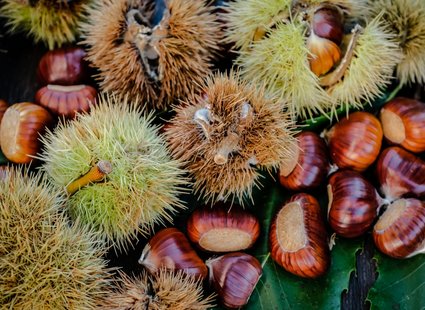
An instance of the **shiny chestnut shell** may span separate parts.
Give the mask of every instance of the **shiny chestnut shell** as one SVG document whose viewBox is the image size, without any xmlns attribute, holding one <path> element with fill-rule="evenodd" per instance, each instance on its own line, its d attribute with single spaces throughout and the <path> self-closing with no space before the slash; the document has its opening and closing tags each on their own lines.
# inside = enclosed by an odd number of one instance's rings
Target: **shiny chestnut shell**
<svg viewBox="0 0 425 310">
<path fill-rule="evenodd" d="M 375 161 L 379 154 L 382 145 L 383 133 L 381 125 L 378 119 L 373 115 L 367 112 L 354 112 L 337 123 L 326 133 L 331 159 L 339 168 L 346 168 L 358 171 L 364 171 Z"/>
<path fill-rule="evenodd" d="M 97 90 L 88 85 L 80 85 L 66 86 L 52 85 L 48 85 L 38 90 L 35 96 L 36 102 L 50 110 L 54 114 L 68 118 L 74 118 L 77 112 L 88 112 L 91 106 L 95 101 L 97 94 Z"/>
<path fill-rule="evenodd" d="M 425 244 L 425 203 L 419 200 L 413 198 L 397 200 L 387 207 L 386 211 L 381 215 L 373 230 L 373 238 L 376 246 L 381 252 L 391 257 L 400 259 L 409 257 L 414 255 L 418 252 L 424 250 Z"/>
<path fill-rule="evenodd" d="M 74 85 L 82 83 L 85 81 L 87 74 L 87 65 L 83 58 L 86 56 L 84 49 L 77 47 L 68 47 L 66 48 L 60 48 L 46 52 L 42 57 L 39 62 L 37 73 L 38 80 L 43 85 L 51 84 L 64 85 Z"/>
<path fill-rule="evenodd" d="M 281 185 L 288 189 L 296 191 L 301 191 L 315 188 L 322 184 L 325 180 L 328 172 L 329 166 L 328 154 L 325 141 L 317 134 L 309 131 L 305 131 L 296 136 L 298 145 L 296 159 L 291 167 L 285 164 L 282 164 L 279 170 L 279 180 Z"/>
<path fill-rule="evenodd" d="M 271 224 L 269 239 L 272 259 L 289 272 L 298 276 L 306 278 L 316 278 L 324 274 L 327 270 L 330 264 L 330 255 L 327 234 L 324 221 L 322 217 L 319 204 L 313 196 L 303 193 L 292 196 L 278 212 Z"/>
<path fill-rule="evenodd" d="M 181 270 L 190 275 L 204 279 L 206 278 L 208 272 L 207 267 L 194 250 L 186 237 L 182 232 L 175 228 L 165 228 L 154 235 L 145 247 L 138 262 L 146 268 L 150 273 L 156 273 L 160 268 L 164 267 L 171 270 Z"/>
<path fill-rule="evenodd" d="M 2 151 L 7 159 L 15 163 L 23 164 L 31 162 L 33 160 L 33 156 L 37 154 L 41 147 L 41 143 L 39 140 L 39 136 L 44 133 L 45 129 L 53 124 L 53 118 L 49 112 L 44 108 L 36 104 L 28 102 L 12 104 L 6 111 L 0 125 L 0 142 Z"/>
<path fill-rule="evenodd" d="M 380 185 L 380 189 L 385 198 L 391 201 L 402 197 L 406 197 L 410 196 L 415 197 L 425 197 L 425 162 L 418 157 L 407 151 L 399 147 L 394 146 L 386 149 L 379 156 L 376 166 L 376 172 L 378 181 Z"/>
<path fill-rule="evenodd" d="M 236 252 L 210 259 L 206 263 L 209 270 L 209 280 L 218 296 L 218 298 L 223 305 L 228 308 L 239 308 L 247 304 L 250 297 L 256 285 L 262 274 L 262 267 L 258 260 L 254 257 L 248 254 L 239 252 Z"/>
<path fill-rule="evenodd" d="M 340 45 L 342 41 L 344 28 L 343 21 L 343 15 L 341 11 L 335 6 L 326 5 L 328 6 L 323 6 L 316 10 L 313 15 L 311 28 L 316 35 L 320 37 L 325 38 L 334 42 L 335 44 Z"/>
<path fill-rule="evenodd" d="M 391 144 L 399 145 L 408 150 L 415 153 L 419 153 L 425 151 L 425 103 L 412 99 L 399 97 L 390 101 L 383 106 L 380 112 L 380 119 L 382 124 L 384 136 Z"/>
<path fill-rule="evenodd" d="M 330 177 L 328 187 L 328 195 L 329 199 L 328 212 L 328 220 L 331 227 L 338 235 L 348 238 L 358 237 L 365 233 L 372 225 L 377 215 L 377 211 L 380 205 L 381 200 L 375 188 L 360 174 L 356 172 L 347 170 L 337 172 Z"/>
<path fill-rule="evenodd" d="M 249 248 L 254 244 L 258 237 L 260 232 L 260 227 L 258 219 L 255 216 L 235 205 L 231 207 L 225 204 L 223 205 L 216 205 L 211 208 L 207 207 L 198 208 L 192 213 L 187 222 L 187 234 L 190 240 L 202 250 L 210 252 L 229 252 L 245 250 Z"/>
</svg>

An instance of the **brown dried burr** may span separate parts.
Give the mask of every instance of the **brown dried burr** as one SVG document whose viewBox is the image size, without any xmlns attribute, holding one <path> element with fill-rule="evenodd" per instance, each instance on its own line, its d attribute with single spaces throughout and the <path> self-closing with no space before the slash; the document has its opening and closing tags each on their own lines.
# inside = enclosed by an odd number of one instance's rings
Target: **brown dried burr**
<svg viewBox="0 0 425 310">
<path fill-rule="evenodd" d="M 375 224 L 373 232 L 373 238 L 376 246 L 381 252 L 391 257 L 400 259 L 409 257 L 424 252 L 425 248 L 425 203 L 419 200 L 412 198 L 407 199 L 401 199 L 392 203 L 381 216 L 377 223 Z"/>
<path fill-rule="evenodd" d="M 337 123 L 325 134 L 328 144 L 332 161 L 340 168 L 346 168 L 361 172 L 365 170 L 375 161 L 379 154 L 381 147 L 383 137 L 383 133 L 381 125 L 378 119 L 373 115 L 367 112 L 354 112 Z"/>
<path fill-rule="evenodd" d="M 199 257 L 190 244 L 189 241 L 182 232 L 175 228 L 165 228 L 154 235 L 145 247 L 138 262 L 146 268 L 149 272 L 154 274 L 162 267 L 172 270 L 182 270 L 189 275 L 204 279 L 207 277 L 208 270 L 205 264 Z"/>
<path fill-rule="evenodd" d="M 297 145 L 295 155 L 290 162 L 283 162 L 279 169 L 279 180 L 281 185 L 288 189 L 296 191 L 301 191 L 316 188 L 325 181 L 328 172 L 329 166 L 328 154 L 325 141 L 317 134 L 309 131 L 306 131 L 296 135 Z"/>
<path fill-rule="evenodd" d="M 399 147 L 394 146 L 386 149 L 379 156 L 376 166 L 376 172 L 381 192 L 387 200 L 392 201 L 402 197 L 412 196 L 413 197 L 425 197 L 425 162 L 411 153 Z"/>
<path fill-rule="evenodd" d="M 272 258 L 287 271 L 298 276 L 306 278 L 316 278 L 324 274 L 327 270 L 330 264 L 330 256 L 324 219 L 322 218 L 319 204 L 313 196 L 303 193 L 292 196 L 278 212 L 271 225 L 270 234 L 269 238 Z"/>
<path fill-rule="evenodd" d="M 344 170 L 337 172 L 330 177 L 328 187 L 328 196 L 329 200 L 328 211 L 328 221 L 333 230 L 339 235 L 348 238 L 358 237 L 364 234 L 371 226 L 377 215 L 381 199 L 373 185 L 366 180 L 362 175 L 354 171 Z"/>
<path fill-rule="evenodd" d="M 209 277 L 211 285 L 213 286 L 221 303 L 228 308 L 239 308 L 247 304 L 250 297 L 256 285 L 262 274 L 262 267 L 258 260 L 253 256 L 240 252 L 236 252 L 210 259 L 206 263 L 209 270 Z"/>
<path fill-rule="evenodd" d="M 384 137 L 392 144 L 399 145 L 408 150 L 415 153 L 419 153 L 425 151 L 425 103 L 412 99 L 398 97 L 385 104 L 380 112 L 380 119 L 382 124 Z"/>
</svg>

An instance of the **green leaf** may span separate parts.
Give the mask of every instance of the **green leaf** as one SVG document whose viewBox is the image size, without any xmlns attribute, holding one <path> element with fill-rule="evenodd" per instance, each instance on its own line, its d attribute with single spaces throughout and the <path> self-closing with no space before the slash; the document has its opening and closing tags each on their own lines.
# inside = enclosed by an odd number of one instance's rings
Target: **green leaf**
<svg viewBox="0 0 425 310">
<path fill-rule="evenodd" d="M 262 225 L 262 231 L 256 247 L 251 253 L 259 259 L 263 266 L 263 274 L 252 295 L 246 309 L 340 309 L 341 299 L 341 293 L 348 288 L 349 280 L 351 272 L 355 269 L 356 253 L 362 246 L 361 240 L 348 240 L 338 239 L 332 251 L 332 260 L 330 269 L 327 274 L 319 279 L 314 280 L 297 277 L 287 272 L 272 260 L 269 253 L 268 240 L 269 230 L 270 224 L 274 215 L 289 195 L 283 191 L 277 183 L 268 186 L 256 207 L 258 216 Z M 319 201 L 324 208 L 323 201 Z"/>
<path fill-rule="evenodd" d="M 390 258 L 378 252 L 374 256 L 377 262 L 377 267 L 378 277 L 376 281 L 369 292 L 368 297 L 372 304 L 372 309 L 425 309 L 425 257 L 420 255 L 404 260 L 398 260 Z"/>
<path fill-rule="evenodd" d="M 0 151 L 0 165 L 4 165 L 8 163 L 9 163 L 8 159 L 5 157 L 1 150 Z"/>
</svg>

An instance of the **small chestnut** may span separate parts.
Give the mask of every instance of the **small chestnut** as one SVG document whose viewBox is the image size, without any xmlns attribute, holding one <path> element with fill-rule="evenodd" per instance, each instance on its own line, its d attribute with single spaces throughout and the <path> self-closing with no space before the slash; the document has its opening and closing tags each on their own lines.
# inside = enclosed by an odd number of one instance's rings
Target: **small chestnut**
<svg viewBox="0 0 425 310">
<path fill-rule="evenodd" d="M 60 48 L 49 51 L 43 55 L 39 62 L 37 73 L 38 80 L 43 85 L 51 84 L 66 85 L 75 85 L 84 82 L 87 74 L 87 65 L 83 58 L 86 56 L 84 49 L 77 47 L 70 47 L 66 48 Z"/>
<path fill-rule="evenodd" d="M 329 167 L 329 163 L 326 145 L 323 139 L 319 137 L 319 135 L 313 132 L 306 131 L 296 135 L 297 143 L 297 151 L 295 155 L 291 160 L 292 164 L 285 162 L 282 163 L 279 169 L 279 180 L 281 185 L 290 190 L 299 191 L 306 190 L 318 187 L 326 178 Z"/>
<path fill-rule="evenodd" d="M 162 267 L 172 270 L 182 270 L 189 275 L 204 279 L 207 277 L 208 269 L 204 263 L 193 249 L 185 235 L 182 232 L 175 228 L 165 228 L 154 235 L 144 248 L 138 262 L 142 265 L 151 273 L 155 273 Z"/>
<path fill-rule="evenodd" d="M 262 267 L 258 260 L 254 256 L 239 252 L 235 252 L 207 260 L 206 264 L 209 270 L 209 281 L 214 288 L 220 301 L 225 307 L 232 308 L 239 308 L 247 304 L 252 293 L 262 274 Z"/>
<path fill-rule="evenodd" d="M 97 91 L 92 87 L 88 85 L 75 85 L 69 86 L 51 85 L 47 85 L 38 90 L 35 96 L 36 102 L 49 109 L 52 113 L 69 118 L 74 118 L 77 112 L 88 112 L 92 103 L 94 103 L 97 93 Z"/>
<path fill-rule="evenodd" d="M 425 162 L 411 153 L 397 146 L 386 148 L 379 156 L 376 166 L 376 172 L 378 181 L 380 185 L 380 190 L 387 200 L 393 201 L 399 198 L 408 196 L 419 197 L 425 197 Z"/>
<path fill-rule="evenodd" d="M 287 271 L 295 275 L 306 278 L 316 278 L 324 274 L 327 270 L 330 264 L 330 256 L 324 219 L 322 218 L 319 203 L 312 195 L 301 193 L 292 196 L 278 212 L 271 224 L 269 239 L 272 259 L 280 265 Z"/>
<path fill-rule="evenodd" d="M 394 144 L 399 145 L 408 150 L 415 153 L 419 153 L 425 151 L 425 103 L 412 99 L 399 97 L 390 101 L 383 106 L 380 112 L 380 119 L 382 124 L 384 137 L 391 143 Z"/>
<path fill-rule="evenodd" d="M 319 76 L 323 75 L 327 73 L 340 61 L 341 57 L 341 51 L 339 47 L 333 42 L 327 39 L 322 38 L 312 33 L 307 40 L 307 48 L 311 54 L 308 59 L 309 60 L 310 68 L 312 72 Z"/>
<path fill-rule="evenodd" d="M 235 205 L 232 206 L 226 205 L 216 205 L 211 208 L 204 207 L 196 209 L 189 218 L 187 224 L 187 233 L 190 240 L 203 250 L 211 252 L 230 252 L 243 250 L 249 248 L 254 244 L 258 237 L 260 232 L 260 227 L 259 222 L 255 216 Z"/>
<path fill-rule="evenodd" d="M 346 168 L 355 170 L 361 172 L 365 170 L 375 161 L 379 154 L 382 145 L 383 133 L 381 125 L 378 119 L 370 113 L 361 111 L 362 112 L 355 112 L 344 118 L 333 126 L 325 134 L 328 144 L 332 161 L 340 168 Z"/>
<path fill-rule="evenodd" d="M 7 159 L 15 163 L 23 164 L 31 162 L 33 158 L 39 151 L 42 143 L 39 140 L 39 135 L 43 134 L 46 128 L 53 124 L 53 118 L 49 112 L 44 108 L 33 103 L 27 102 L 13 104 L 9 107 L 8 107 L 1 122 L 0 129 L 0 138 L 1 150 Z"/>
<path fill-rule="evenodd" d="M 400 259 L 410 257 L 417 254 L 425 252 L 425 203 L 419 200 L 413 198 L 397 200 L 387 207 L 385 211 L 380 217 L 373 230 L 373 237 L 375 244 L 380 251 L 389 256 Z"/>
<path fill-rule="evenodd" d="M 331 227 L 338 235 L 348 238 L 358 237 L 365 233 L 373 223 L 377 215 L 381 200 L 375 188 L 360 174 L 356 172 L 347 170 L 337 171 L 337 172 L 330 177 L 328 187 L 328 196 L 329 200 L 328 211 L 328 220 Z"/>
<path fill-rule="evenodd" d="M 343 18 L 343 14 L 341 10 L 336 6 L 332 5 L 322 5 L 317 8 L 314 13 L 311 23 L 311 30 L 318 36 L 330 40 L 336 44 L 336 45 L 340 45 L 342 41 L 344 32 Z"/>
</svg>

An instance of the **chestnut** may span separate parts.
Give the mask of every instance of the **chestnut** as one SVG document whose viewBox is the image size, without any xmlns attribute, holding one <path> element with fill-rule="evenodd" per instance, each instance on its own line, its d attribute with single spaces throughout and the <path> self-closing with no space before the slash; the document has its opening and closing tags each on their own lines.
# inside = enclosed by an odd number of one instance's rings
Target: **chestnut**
<svg viewBox="0 0 425 310">
<path fill-rule="evenodd" d="M 384 137 L 391 143 L 401 146 L 407 150 L 415 153 L 419 153 L 425 151 L 425 103 L 412 99 L 399 97 L 390 101 L 383 106 L 380 112 L 380 119 L 382 124 Z"/>
<path fill-rule="evenodd" d="M 324 221 L 322 217 L 320 207 L 318 202 L 312 195 L 301 193 L 292 196 L 282 207 L 278 212 L 272 222 L 269 235 L 271 258 L 287 271 L 295 275 L 306 278 L 316 278 L 324 274 L 327 270 L 330 264 L 330 255 L 327 234 Z"/>
<path fill-rule="evenodd" d="M 345 117 L 339 122 L 332 126 L 330 130 L 324 133 L 327 140 L 332 161 L 340 168 L 346 168 L 361 172 L 365 170 L 375 161 L 379 154 L 382 145 L 383 133 L 381 125 L 378 119 L 372 113 L 362 112 L 355 112 Z"/>
<path fill-rule="evenodd" d="M 38 90 L 35 96 L 36 102 L 50 110 L 52 113 L 69 118 L 74 118 L 77 112 L 88 112 L 92 103 L 95 101 L 97 92 L 94 88 L 88 85 L 76 85 L 70 86 L 48 85 Z"/>
<path fill-rule="evenodd" d="M 7 102 L 4 100 L 0 99 L 0 124 L 1 122 L 1 121 L 6 110 L 7 110 L 8 106 Z"/>
<path fill-rule="evenodd" d="M 386 148 L 379 156 L 376 166 L 376 172 L 381 192 L 387 200 L 392 201 L 402 197 L 412 196 L 415 197 L 425 197 L 425 162 L 411 153 L 397 146 Z"/>
<path fill-rule="evenodd" d="M 330 40 L 336 44 L 336 45 L 340 45 L 342 41 L 344 32 L 343 17 L 343 13 L 337 6 L 333 5 L 327 5 L 325 4 L 318 7 L 313 14 L 311 25 L 312 31 L 318 36 Z"/>
<path fill-rule="evenodd" d="M 84 49 L 77 47 L 68 47 L 64 48 L 60 48 L 46 52 L 41 58 L 38 65 L 37 74 L 39 82 L 43 85 L 49 84 L 68 85 L 74 85 L 79 84 L 85 81 L 88 67 L 84 59 L 86 55 Z"/>
<path fill-rule="evenodd" d="M 328 211 L 328 220 L 331 227 L 338 235 L 348 238 L 358 237 L 365 233 L 372 225 L 377 215 L 379 207 L 381 203 L 381 199 L 375 188 L 360 174 L 354 171 L 344 170 L 338 171 L 330 177 L 328 187 L 328 196 L 329 200 Z"/>
<path fill-rule="evenodd" d="M 279 169 L 279 180 L 281 185 L 288 189 L 296 191 L 301 191 L 315 188 L 322 184 L 326 178 L 329 167 L 329 163 L 326 145 L 323 139 L 319 137 L 319 135 L 313 132 L 306 131 L 298 134 L 296 136 L 298 147 L 294 158 L 291 158 L 291 163 L 283 162 Z"/>
<path fill-rule="evenodd" d="M 191 246 L 188 239 L 186 237 L 182 232 L 175 228 L 165 228 L 154 235 L 146 245 L 143 250 L 140 259 L 137 261 L 142 265 L 151 273 L 155 273 L 162 267 L 172 270 L 182 270 L 187 274 L 199 278 L 205 279 L 207 276 L 208 270 L 206 266 Z"/>
<path fill-rule="evenodd" d="M 15 103 L 9 107 L 8 107 L 1 122 L 0 129 L 0 139 L 1 149 L 6 158 L 12 162 L 20 164 L 23 164 L 31 162 L 33 158 L 39 151 L 42 143 L 39 140 L 39 135 L 43 134 L 46 128 L 53 124 L 53 118 L 49 112 L 44 108 L 31 102 Z"/>
<path fill-rule="evenodd" d="M 239 252 L 231 253 L 207 260 L 206 264 L 209 270 L 209 280 L 218 296 L 218 298 L 223 305 L 228 308 L 239 308 L 247 304 L 254 289 L 262 274 L 262 269 L 261 265 L 257 259 L 251 255 Z"/>
<path fill-rule="evenodd" d="M 200 249 L 211 252 L 229 252 L 245 250 L 251 247 L 255 242 L 259 236 L 260 230 L 259 222 L 255 216 L 237 206 L 223 205 L 216 205 L 211 208 L 204 207 L 196 209 L 189 218 L 187 224 L 187 233 L 190 240 L 197 245 Z"/>
<path fill-rule="evenodd" d="M 419 200 L 412 198 L 407 199 L 401 199 L 397 200 L 387 207 L 385 211 L 380 217 L 373 230 L 373 238 L 376 246 L 381 252 L 391 257 L 400 259 L 410 257 L 417 254 L 425 252 L 425 203 Z"/>
</svg>

